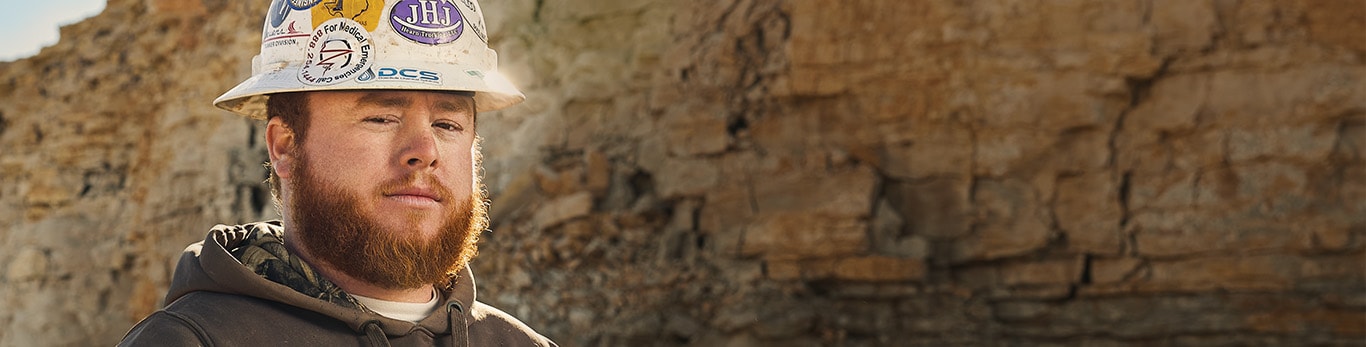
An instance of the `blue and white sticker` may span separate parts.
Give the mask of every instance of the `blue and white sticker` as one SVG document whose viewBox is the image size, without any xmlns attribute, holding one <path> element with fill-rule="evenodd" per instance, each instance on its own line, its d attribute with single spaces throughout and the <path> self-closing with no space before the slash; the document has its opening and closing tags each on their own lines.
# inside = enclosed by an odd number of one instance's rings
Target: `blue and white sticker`
<svg viewBox="0 0 1366 347">
<path fill-rule="evenodd" d="M 269 10 L 268 18 L 267 18 L 271 28 L 277 28 L 281 26 L 292 10 L 287 4 L 287 0 L 274 0 L 271 4 Z"/>
<path fill-rule="evenodd" d="M 289 7 L 295 10 L 306 10 L 316 5 L 323 0 L 288 0 Z"/>
<path fill-rule="evenodd" d="M 381 67 L 379 68 L 369 69 L 357 78 L 357 82 L 366 83 L 381 81 L 398 81 L 417 82 L 436 85 L 442 84 L 442 77 L 440 73 L 435 71 L 420 68 L 402 67 Z"/>
<path fill-rule="evenodd" d="M 298 75 L 299 81 L 311 85 L 330 85 L 350 80 L 370 69 L 374 62 L 372 43 L 368 31 L 358 22 L 345 18 L 335 18 L 322 23 L 315 29 L 306 48 L 307 58 Z"/>
<path fill-rule="evenodd" d="M 398 2 L 391 8 L 389 21 L 394 30 L 404 37 L 415 42 L 431 45 L 453 42 L 461 36 L 464 30 L 464 19 L 457 5 L 454 0 L 403 0 Z"/>
</svg>

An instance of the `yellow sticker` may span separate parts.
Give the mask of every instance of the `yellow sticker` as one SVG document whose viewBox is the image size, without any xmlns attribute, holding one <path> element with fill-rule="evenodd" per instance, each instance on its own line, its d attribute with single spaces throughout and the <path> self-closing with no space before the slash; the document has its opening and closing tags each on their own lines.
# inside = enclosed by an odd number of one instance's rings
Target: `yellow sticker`
<svg viewBox="0 0 1366 347">
<path fill-rule="evenodd" d="M 321 23 L 334 18 L 349 18 L 359 23 L 368 31 L 373 32 L 377 26 L 384 7 L 382 0 L 325 0 L 311 8 L 313 26 L 318 27 Z"/>
</svg>

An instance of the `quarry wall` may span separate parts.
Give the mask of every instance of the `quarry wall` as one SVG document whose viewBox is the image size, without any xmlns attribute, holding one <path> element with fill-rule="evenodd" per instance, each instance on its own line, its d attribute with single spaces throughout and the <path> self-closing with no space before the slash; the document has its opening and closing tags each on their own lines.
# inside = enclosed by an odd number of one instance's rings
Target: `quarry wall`
<svg viewBox="0 0 1366 347">
<path fill-rule="evenodd" d="M 757 0 L 690 1 L 486 0 L 482 4 L 502 69 L 530 98 L 521 106 L 482 115 L 478 131 L 484 138 L 486 182 L 493 195 L 493 225 L 474 264 L 481 300 L 506 310 L 565 346 L 928 345 L 1362 345 L 1366 334 L 1366 2 L 1354 0 L 879 1 Z M 276 218 L 266 186 L 261 126 L 212 107 L 211 100 L 250 74 L 250 58 L 257 52 L 267 1 L 110 0 L 105 13 L 62 29 L 62 41 L 31 58 L 0 64 L 0 265 L 0 346 L 108 345 L 160 304 L 178 253 L 214 225 Z"/>
</svg>

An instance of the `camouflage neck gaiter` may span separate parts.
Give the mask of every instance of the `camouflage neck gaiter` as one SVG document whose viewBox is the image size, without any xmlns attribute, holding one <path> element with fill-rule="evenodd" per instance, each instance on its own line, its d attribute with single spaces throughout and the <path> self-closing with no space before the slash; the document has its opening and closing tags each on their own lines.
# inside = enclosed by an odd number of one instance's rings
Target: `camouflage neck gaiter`
<svg viewBox="0 0 1366 347">
<path fill-rule="evenodd" d="M 289 253 L 282 240 L 282 229 L 278 221 L 232 226 L 220 225 L 214 228 L 224 238 L 219 240 L 244 266 L 266 279 L 286 286 L 302 294 L 348 308 L 367 310 L 359 302 L 334 284 L 317 273 L 305 262 Z"/>
</svg>

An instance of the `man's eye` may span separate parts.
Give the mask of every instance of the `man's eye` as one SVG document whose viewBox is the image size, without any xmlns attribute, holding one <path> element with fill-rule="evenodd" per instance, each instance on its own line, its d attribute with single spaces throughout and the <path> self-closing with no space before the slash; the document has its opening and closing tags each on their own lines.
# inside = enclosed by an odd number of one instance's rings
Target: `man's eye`
<svg viewBox="0 0 1366 347">
<path fill-rule="evenodd" d="M 391 119 L 382 117 L 372 117 L 364 119 L 365 122 L 381 124 L 385 124 L 395 122 Z"/>
<path fill-rule="evenodd" d="M 452 131 L 459 131 L 463 129 L 460 125 L 453 123 L 447 123 L 443 122 L 441 123 L 437 123 L 432 126 L 445 130 Z"/>
</svg>

